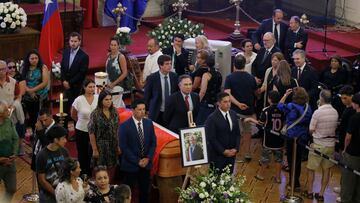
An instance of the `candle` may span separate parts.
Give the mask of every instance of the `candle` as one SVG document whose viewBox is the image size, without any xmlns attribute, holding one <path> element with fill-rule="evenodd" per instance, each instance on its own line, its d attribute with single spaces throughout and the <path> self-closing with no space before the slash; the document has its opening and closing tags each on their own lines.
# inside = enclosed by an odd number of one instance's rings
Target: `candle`
<svg viewBox="0 0 360 203">
<path fill-rule="evenodd" d="M 60 93 L 60 102 L 59 100 L 60 104 L 60 106 L 59 109 L 60 107 L 59 112 L 61 114 L 63 114 L 63 93 Z"/>
</svg>

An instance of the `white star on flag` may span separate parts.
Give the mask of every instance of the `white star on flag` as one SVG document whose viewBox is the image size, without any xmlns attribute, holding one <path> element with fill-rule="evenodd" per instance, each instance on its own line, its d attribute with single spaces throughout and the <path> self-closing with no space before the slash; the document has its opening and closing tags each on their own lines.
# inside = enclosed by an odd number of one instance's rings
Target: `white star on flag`
<svg viewBox="0 0 360 203">
<path fill-rule="evenodd" d="M 49 4 L 54 2 L 51 1 L 53 0 L 46 0 L 45 3 L 45 12 L 47 9 Z"/>
</svg>

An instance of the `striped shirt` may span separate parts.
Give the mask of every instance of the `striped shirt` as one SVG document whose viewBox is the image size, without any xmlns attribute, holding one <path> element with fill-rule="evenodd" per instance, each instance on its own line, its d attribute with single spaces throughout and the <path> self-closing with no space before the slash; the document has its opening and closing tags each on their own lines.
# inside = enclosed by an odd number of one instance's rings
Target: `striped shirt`
<svg viewBox="0 0 360 203">
<path fill-rule="evenodd" d="M 320 106 L 314 113 L 311 120 L 309 129 L 313 131 L 314 131 L 312 135 L 314 139 L 313 139 L 315 144 L 317 144 L 328 147 L 332 147 L 335 146 L 335 131 L 337 126 L 338 118 L 338 114 L 336 110 L 329 104 L 325 104 L 325 105 Z"/>
</svg>

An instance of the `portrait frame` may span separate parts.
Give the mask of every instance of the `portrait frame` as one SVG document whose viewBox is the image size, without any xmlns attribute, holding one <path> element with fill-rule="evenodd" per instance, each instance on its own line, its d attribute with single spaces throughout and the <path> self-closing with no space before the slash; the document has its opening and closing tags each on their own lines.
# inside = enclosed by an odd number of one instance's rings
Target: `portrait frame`
<svg viewBox="0 0 360 203">
<path fill-rule="evenodd" d="M 189 167 L 199 165 L 208 164 L 209 160 L 208 159 L 207 145 L 205 133 L 205 128 L 203 127 L 195 127 L 191 128 L 185 128 L 180 130 L 180 137 L 181 154 L 182 166 L 185 167 Z"/>
</svg>

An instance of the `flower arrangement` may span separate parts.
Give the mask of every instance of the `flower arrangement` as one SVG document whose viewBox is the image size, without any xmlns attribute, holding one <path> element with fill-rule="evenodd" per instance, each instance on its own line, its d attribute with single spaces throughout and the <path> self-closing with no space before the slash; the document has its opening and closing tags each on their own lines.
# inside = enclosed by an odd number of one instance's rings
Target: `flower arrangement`
<svg viewBox="0 0 360 203">
<path fill-rule="evenodd" d="M 26 26 L 27 20 L 27 16 L 23 8 L 19 7 L 18 5 L 11 2 L 7 2 L 5 3 L 0 3 L 0 30 L 5 33 L 10 33 L 15 32 L 16 29 L 21 28 Z"/>
<path fill-rule="evenodd" d="M 128 27 L 121 27 L 119 28 L 118 28 L 116 32 L 115 37 L 117 37 L 120 44 L 120 45 L 124 46 L 125 45 L 129 45 L 131 44 L 131 40 L 130 33 L 131 29 Z"/>
<path fill-rule="evenodd" d="M 61 66 L 59 62 L 57 63 L 56 64 L 53 60 L 52 63 L 52 73 L 53 75 L 56 80 L 60 80 L 61 78 Z"/>
<path fill-rule="evenodd" d="M 124 7 L 121 3 L 118 3 L 116 8 L 113 9 L 112 12 L 117 15 L 122 14 L 124 14 L 127 9 L 128 8 Z"/>
<path fill-rule="evenodd" d="M 247 193 L 241 191 L 241 187 L 245 181 L 245 177 L 232 177 L 229 166 L 227 166 L 222 173 L 218 171 L 210 169 L 209 174 L 196 177 L 187 189 L 176 188 L 179 193 L 179 201 L 186 203 L 197 203 L 201 202 L 208 203 L 250 203 L 249 197 Z"/>
<path fill-rule="evenodd" d="M 185 38 L 189 38 L 192 37 L 194 38 L 199 35 L 203 35 L 204 33 L 203 28 L 203 24 L 199 24 L 191 22 L 190 20 L 184 19 L 173 18 L 169 18 L 167 19 L 166 19 L 154 29 L 151 31 L 149 31 L 148 36 L 152 38 L 156 38 L 159 42 L 160 47 L 163 48 L 167 47 L 171 45 L 171 40 L 173 35 L 179 33 L 184 34 Z"/>
</svg>

